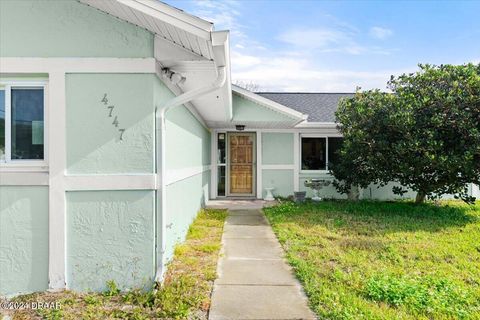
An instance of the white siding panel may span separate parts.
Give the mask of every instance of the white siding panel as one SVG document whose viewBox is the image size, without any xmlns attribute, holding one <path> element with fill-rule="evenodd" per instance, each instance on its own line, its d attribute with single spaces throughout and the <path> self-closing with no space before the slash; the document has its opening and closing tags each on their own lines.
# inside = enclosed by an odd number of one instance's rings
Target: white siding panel
<svg viewBox="0 0 480 320">
<path fill-rule="evenodd" d="M 199 44 L 200 52 L 201 55 L 207 57 L 208 59 L 212 59 L 212 55 L 209 49 L 209 47 L 207 41 L 200 39 L 197 36 L 197 43 Z"/>
<path fill-rule="evenodd" d="M 191 46 L 188 40 L 188 38 L 185 31 L 177 29 L 177 32 L 179 36 L 181 45 L 183 45 L 183 46 L 191 51 L 193 51 Z"/>
<path fill-rule="evenodd" d="M 188 37 L 188 41 L 190 44 L 190 46 L 194 52 L 198 53 L 202 53 L 202 52 L 198 43 L 198 38 L 193 35 L 186 33 L 187 39 Z"/>
<path fill-rule="evenodd" d="M 177 32 L 175 27 L 172 26 L 168 24 L 166 24 L 166 28 L 168 29 L 170 36 L 171 34 L 172 41 L 176 43 L 181 45 L 181 43 Z"/>
</svg>

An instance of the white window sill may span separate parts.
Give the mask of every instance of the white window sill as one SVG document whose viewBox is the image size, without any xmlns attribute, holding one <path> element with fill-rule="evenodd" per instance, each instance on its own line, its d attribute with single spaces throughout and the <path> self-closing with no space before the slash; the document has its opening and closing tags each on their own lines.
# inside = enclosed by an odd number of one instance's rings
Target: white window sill
<svg viewBox="0 0 480 320">
<path fill-rule="evenodd" d="M 7 162 L 0 163 L 0 172 L 48 172 L 49 170 L 48 164 L 44 161 L 28 160 L 19 161 L 15 161 Z"/>
</svg>

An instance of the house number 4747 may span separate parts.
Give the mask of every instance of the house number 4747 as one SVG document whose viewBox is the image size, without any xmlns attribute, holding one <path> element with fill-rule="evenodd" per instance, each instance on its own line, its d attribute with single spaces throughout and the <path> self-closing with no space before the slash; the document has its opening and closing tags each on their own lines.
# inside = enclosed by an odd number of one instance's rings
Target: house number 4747
<svg viewBox="0 0 480 320">
<path fill-rule="evenodd" d="M 106 92 L 100 102 L 104 104 L 107 108 L 108 112 L 108 117 L 110 118 L 114 118 L 112 123 L 110 123 L 118 129 L 119 133 L 119 140 L 123 141 L 123 135 L 126 129 L 122 128 L 119 128 L 117 127 L 119 127 L 120 124 L 118 120 L 118 116 L 114 113 L 115 106 L 113 105 L 109 105 L 108 100 L 107 94 Z"/>
</svg>

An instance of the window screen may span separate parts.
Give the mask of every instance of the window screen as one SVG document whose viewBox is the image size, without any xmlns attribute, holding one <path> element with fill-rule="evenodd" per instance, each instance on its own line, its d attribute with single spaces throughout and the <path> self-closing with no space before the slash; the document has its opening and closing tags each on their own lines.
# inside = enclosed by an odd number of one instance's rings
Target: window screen
<svg viewBox="0 0 480 320">
<path fill-rule="evenodd" d="M 302 170 L 326 170 L 326 138 L 302 138 L 302 143 L 301 166 Z"/>
<path fill-rule="evenodd" d="M 11 93 L 11 160 L 26 159 L 44 159 L 44 92 L 42 88 L 12 88 Z"/>
<path fill-rule="evenodd" d="M 328 160 L 329 164 L 336 164 L 340 156 L 339 153 L 343 143 L 343 138 L 336 137 L 334 138 L 328 138 Z"/>
<path fill-rule="evenodd" d="M 4 161 L 5 159 L 5 91 L 2 89 L 0 89 L 0 161 Z"/>
</svg>

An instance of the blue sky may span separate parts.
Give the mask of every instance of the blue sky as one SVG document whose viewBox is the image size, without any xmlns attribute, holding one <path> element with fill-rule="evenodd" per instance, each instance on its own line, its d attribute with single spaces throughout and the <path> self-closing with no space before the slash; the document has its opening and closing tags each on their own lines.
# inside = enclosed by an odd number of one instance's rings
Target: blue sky
<svg viewBox="0 0 480 320">
<path fill-rule="evenodd" d="M 459 64 L 470 62 L 480 63 L 480 1 L 421 1 L 286 1 L 243 1 L 229 0 L 219 1 L 197 0 L 164 0 L 169 4 L 215 23 L 215 30 L 231 30 L 232 81 L 255 82 L 264 91 L 354 92 L 356 87 L 385 89 L 387 80 L 392 75 L 415 71 L 418 63 L 440 64 L 444 63 Z"/>
</svg>

